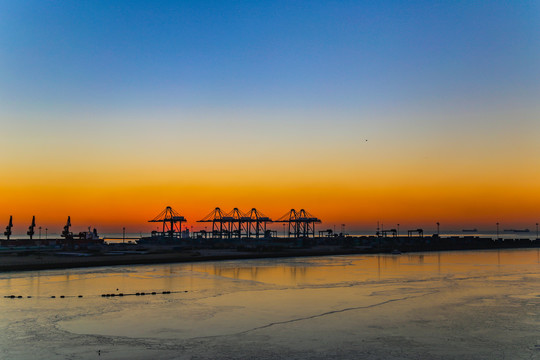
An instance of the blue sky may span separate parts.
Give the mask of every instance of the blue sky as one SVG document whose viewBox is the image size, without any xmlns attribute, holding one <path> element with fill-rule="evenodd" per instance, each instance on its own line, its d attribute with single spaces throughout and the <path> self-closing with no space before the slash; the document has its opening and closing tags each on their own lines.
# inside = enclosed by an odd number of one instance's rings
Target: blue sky
<svg viewBox="0 0 540 360">
<path fill-rule="evenodd" d="M 539 5 L 533 2 L 431 2 L 301 2 L 139 2 L 91 1 L 83 2 L 53 1 L 2 2 L 2 25 L 0 29 L 3 86 L 1 90 L 7 102 L 24 107 L 37 104 L 80 105 L 136 107 L 140 106 L 173 107 L 296 107 L 317 106 L 355 109 L 373 106 L 387 106 L 393 103 L 426 105 L 444 96 L 453 102 L 472 97 L 488 102 L 503 97 L 533 98 L 538 94 L 540 50 L 539 41 Z"/>
</svg>

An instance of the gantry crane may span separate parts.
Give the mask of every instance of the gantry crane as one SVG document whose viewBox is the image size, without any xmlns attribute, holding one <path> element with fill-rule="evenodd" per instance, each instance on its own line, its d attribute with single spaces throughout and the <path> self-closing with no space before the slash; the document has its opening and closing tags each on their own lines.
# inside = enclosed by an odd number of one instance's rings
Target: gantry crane
<svg viewBox="0 0 540 360">
<path fill-rule="evenodd" d="M 153 236 L 156 236 L 166 238 L 181 238 L 181 231 L 182 223 L 187 221 L 185 217 L 181 215 L 169 206 L 167 206 L 164 210 L 153 219 L 148 221 L 154 223 L 162 223 L 162 232 L 152 232 Z"/>
<path fill-rule="evenodd" d="M 291 209 L 288 213 L 285 214 L 277 220 L 273 221 L 276 222 L 288 223 L 288 236 L 298 238 L 303 237 L 307 237 L 311 236 L 315 237 L 315 224 L 323 222 L 321 220 L 315 217 L 303 209 L 297 212 L 295 209 Z"/>
</svg>

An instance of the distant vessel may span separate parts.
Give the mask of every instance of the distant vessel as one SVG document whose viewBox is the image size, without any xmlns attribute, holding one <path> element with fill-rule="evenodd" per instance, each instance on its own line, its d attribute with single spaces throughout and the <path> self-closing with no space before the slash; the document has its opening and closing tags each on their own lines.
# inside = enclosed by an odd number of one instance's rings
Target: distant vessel
<svg viewBox="0 0 540 360">
<path fill-rule="evenodd" d="M 462 229 L 462 232 L 467 233 L 479 232 L 478 231 L 475 227 L 474 229 Z"/>
<path fill-rule="evenodd" d="M 528 229 L 505 229 L 504 232 L 522 233 L 527 233 L 531 231 Z"/>
</svg>

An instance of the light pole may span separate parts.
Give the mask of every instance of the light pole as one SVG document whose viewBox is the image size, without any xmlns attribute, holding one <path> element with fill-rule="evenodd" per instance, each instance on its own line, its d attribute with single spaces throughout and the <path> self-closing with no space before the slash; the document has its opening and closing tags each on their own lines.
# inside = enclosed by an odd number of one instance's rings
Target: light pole
<svg viewBox="0 0 540 360">
<path fill-rule="evenodd" d="M 438 222 L 436 223 L 437 227 L 437 235 L 440 236 L 440 223 Z"/>
<path fill-rule="evenodd" d="M 47 236 L 48 228 L 45 228 L 45 238 L 47 241 Z"/>
<path fill-rule="evenodd" d="M 37 229 L 39 229 L 39 240 L 41 240 L 41 231 L 42 227 L 41 226 Z"/>
<path fill-rule="evenodd" d="M 286 237 L 285 228 L 286 227 L 285 223 L 282 224 L 283 228 L 283 237 L 285 238 Z"/>
<path fill-rule="evenodd" d="M 397 235 L 399 238 L 399 229 L 400 225 L 398 222 L 397 227 Z"/>
<path fill-rule="evenodd" d="M 496 223 L 497 231 L 497 238 L 499 241 L 499 222 Z"/>
</svg>

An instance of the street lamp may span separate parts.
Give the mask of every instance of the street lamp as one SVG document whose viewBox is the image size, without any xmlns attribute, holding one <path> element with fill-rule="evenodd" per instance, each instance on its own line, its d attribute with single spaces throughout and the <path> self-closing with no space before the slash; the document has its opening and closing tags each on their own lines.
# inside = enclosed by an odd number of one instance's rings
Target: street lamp
<svg viewBox="0 0 540 360">
<path fill-rule="evenodd" d="M 47 241 L 47 234 L 48 228 L 45 228 L 45 238 Z"/>
<path fill-rule="evenodd" d="M 499 241 L 499 222 L 496 223 L 497 231 L 497 238 Z"/>
<path fill-rule="evenodd" d="M 41 231 L 42 227 L 41 226 L 37 229 L 39 229 L 39 240 L 41 240 Z"/>
<path fill-rule="evenodd" d="M 437 234 L 439 237 L 440 233 L 440 223 L 438 222 L 436 223 L 437 227 Z"/>
<path fill-rule="evenodd" d="M 399 238 L 399 229 L 400 225 L 398 222 L 397 227 L 397 235 Z"/>
</svg>

